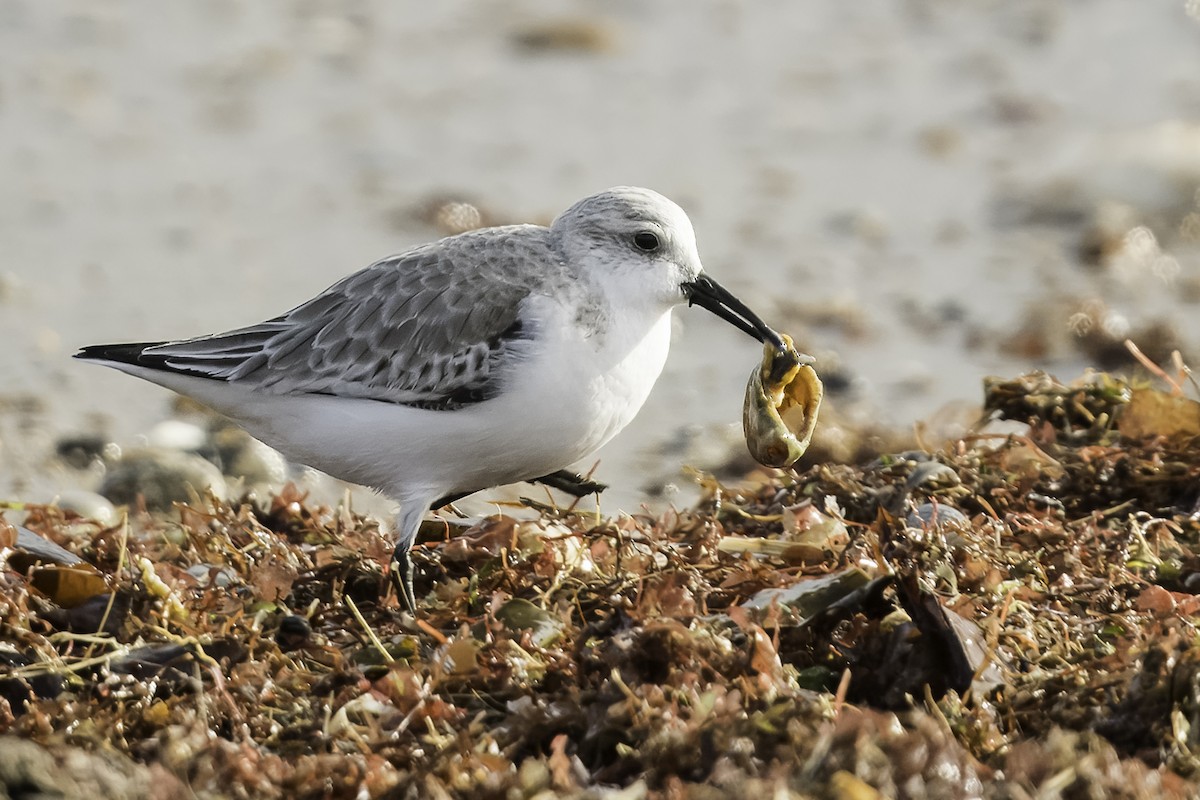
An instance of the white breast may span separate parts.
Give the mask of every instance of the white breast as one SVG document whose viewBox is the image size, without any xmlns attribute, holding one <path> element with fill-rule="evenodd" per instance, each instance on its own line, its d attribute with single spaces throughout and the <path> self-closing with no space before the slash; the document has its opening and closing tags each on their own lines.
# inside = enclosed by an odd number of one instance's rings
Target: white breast
<svg viewBox="0 0 1200 800">
<path fill-rule="evenodd" d="M 467 447 L 472 447 L 479 460 L 458 476 L 465 483 L 453 488 L 461 490 L 540 477 L 592 454 L 625 427 L 642 407 L 665 363 L 670 341 L 670 311 L 665 311 L 634 324 L 610 325 L 602 332 L 588 333 L 575 325 L 563 325 L 551 317 L 543 320 L 542 331 L 560 331 L 562 335 L 546 335 L 541 346 L 513 375 L 504 394 L 483 404 L 449 415 L 462 418 Z"/>
</svg>

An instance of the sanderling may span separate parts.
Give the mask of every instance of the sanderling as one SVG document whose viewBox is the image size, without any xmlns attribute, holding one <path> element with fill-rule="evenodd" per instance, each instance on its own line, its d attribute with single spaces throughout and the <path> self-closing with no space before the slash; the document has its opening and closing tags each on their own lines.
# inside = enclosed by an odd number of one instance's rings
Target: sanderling
<svg viewBox="0 0 1200 800">
<path fill-rule="evenodd" d="M 702 272 L 692 224 L 680 206 L 646 188 L 617 187 L 583 199 L 556 218 L 550 226 L 514 225 L 469 231 L 386 258 L 346 278 L 291 311 L 261 323 L 223 333 L 179 341 L 87 346 L 76 357 L 110 366 L 191 397 L 224 414 L 291 459 L 342 479 L 377 489 L 399 502 L 392 575 L 405 606 L 415 613 L 410 550 L 423 516 L 433 507 L 485 488 L 532 479 L 575 481 L 562 469 L 597 450 L 633 419 L 662 370 L 669 347 L 672 308 L 684 302 L 704 307 L 759 340 L 782 345 L 778 335 L 742 303 Z"/>
</svg>

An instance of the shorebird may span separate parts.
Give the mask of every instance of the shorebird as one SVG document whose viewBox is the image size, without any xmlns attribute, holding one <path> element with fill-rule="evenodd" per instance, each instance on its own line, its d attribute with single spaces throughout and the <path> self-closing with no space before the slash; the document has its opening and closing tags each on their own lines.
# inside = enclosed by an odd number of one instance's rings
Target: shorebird
<svg viewBox="0 0 1200 800">
<path fill-rule="evenodd" d="M 416 614 L 410 550 L 424 515 L 432 508 L 482 489 L 537 478 L 584 494 L 597 487 L 564 470 L 606 443 L 635 417 L 663 368 L 670 342 L 672 308 L 685 303 L 704 307 L 758 340 L 783 348 L 779 335 L 702 270 L 692 224 L 682 208 L 661 195 L 643 188 L 618 187 L 584 198 L 557 217 L 550 226 L 514 225 L 469 231 L 402 252 L 357 271 L 289 312 L 249 327 L 185 340 L 85 346 L 75 357 L 109 366 L 196 399 L 232 420 L 294 461 L 382 492 L 399 502 L 391 575 L 405 608 Z"/>
</svg>

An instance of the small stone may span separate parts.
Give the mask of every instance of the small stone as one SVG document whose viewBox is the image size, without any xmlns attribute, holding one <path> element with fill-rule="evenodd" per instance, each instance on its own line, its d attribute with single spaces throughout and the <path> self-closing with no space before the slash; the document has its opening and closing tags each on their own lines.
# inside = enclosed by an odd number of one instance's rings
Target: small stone
<svg viewBox="0 0 1200 800">
<path fill-rule="evenodd" d="M 276 487 L 282 485 L 288 479 L 288 464 L 282 454 L 238 428 L 227 426 L 213 433 L 212 442 L 216 449 L 223 472 L 226 476 L 241 479 L 249 486 L 262 485 Z"/>
<path fill-rule="evenodd" d="M 148 448 L 129 453 L 112 468 L 100 487 L 100 493 L 116 504 L 135 506 L 142 497 L 147 510 L 153 512 L 169 512 L 175 503 L 190 502 L 194 493 L 201 494 L 208 490 L 222 498 L 228 493 L 224 478 L 213 464 L 198 455 L 160 448 Z"/>
<path fill-rule="evenodd" d="M 54 504 L 61 509 L 70 511 L 85 519 L 92 520 L 106 528 L 114 525 L 118 522 L 119 516 L 113 504 L 105 497 L 97 493 L 84 490 L 75 489 L 62 491 L 57 497 Z"/>
<path fill-rule="evenodd" d="M 297 649 L 307 644 L 312 634 L 312 627 L 306 618 L 296 615 L 289 615 L 281 619 L 275 636 L 275 640 L 282 650 L 287 651 Z"/>
<path fill-rule="evenodd" d="M 202 427 L 185 421 L 172 419 L 161 422 L 155 425 L 146 436 L 151 447 L 192 452 L 199 452 L 207 446 L 208 436 Z"/>
</svg>

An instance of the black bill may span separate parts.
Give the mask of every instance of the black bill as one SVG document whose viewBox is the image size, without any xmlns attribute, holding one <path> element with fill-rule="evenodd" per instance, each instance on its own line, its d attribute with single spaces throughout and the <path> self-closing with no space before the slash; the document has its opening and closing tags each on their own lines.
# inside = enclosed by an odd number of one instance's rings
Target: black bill
<svg viewBox="0 0 1200 800">
<path fill-rule="evenodd" d="M 737 327 L 760 342 L 769 342 L 781 350 L 787 349 L 778 333 L 765 324 L 758 316 L 734 296 L 709 277 L 701 273 L 695 281 L 681 284 L 688 299 L 688 306 L 697 305 L 708 310 Z"/>
</svg>

